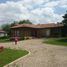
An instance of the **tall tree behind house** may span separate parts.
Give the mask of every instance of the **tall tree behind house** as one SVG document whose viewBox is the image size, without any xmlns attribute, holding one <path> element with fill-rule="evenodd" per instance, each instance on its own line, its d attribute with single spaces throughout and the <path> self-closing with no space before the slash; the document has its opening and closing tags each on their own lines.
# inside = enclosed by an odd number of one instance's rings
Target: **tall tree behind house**
<svg viewBox="0 0 67 67">
<path fill-rule="evenodd" d="M 29 20 L 22 20 L 17 23 L 21 24 L 31 24 L 33 23 Z"/>
<path fill-rule="evenodd" d="M 64 30 L 63 28 L 64 36 L 67 36 L 67 12 L 66 10 L 66 14 L 63 16 L 64 20 L 62 20 L 62 22 L 64 25 Z"/>
</svg>

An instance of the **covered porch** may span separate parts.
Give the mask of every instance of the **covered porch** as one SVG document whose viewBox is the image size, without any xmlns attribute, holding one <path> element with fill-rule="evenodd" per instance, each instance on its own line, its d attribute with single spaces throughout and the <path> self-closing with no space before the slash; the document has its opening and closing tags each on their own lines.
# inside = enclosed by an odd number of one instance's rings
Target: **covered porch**
<svg viewBox="0 0 67 67">
<path fill-rule="evenodd" d="M 11 31 L 12 37 L 22 37 L 20 38 L 25 37 L 38 38 L 46 37 L 50 36 L 50 29 L 42 29 L 30 28 L 19 28 L 17 29 L 12 29 Z"/>
</svg>

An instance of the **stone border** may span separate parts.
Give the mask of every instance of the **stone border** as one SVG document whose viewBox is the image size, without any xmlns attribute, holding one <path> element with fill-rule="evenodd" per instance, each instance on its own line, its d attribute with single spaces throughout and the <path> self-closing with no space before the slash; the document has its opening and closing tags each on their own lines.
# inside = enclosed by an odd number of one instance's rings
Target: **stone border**
<svg viewBox="0 0 67 67">
<path fill-rule="evenodd" d="M 26 57 L 30 55 L 31 54 L 30 50 L 28 54 L 24 56 L 19 58 L 20 59 L 17 59 L 10 63 L 5 65 L 5 66 L 2 67 L 13 67 L 13 63 L 14 65 L 15 66 L 17 62 Z"/>
</svg>

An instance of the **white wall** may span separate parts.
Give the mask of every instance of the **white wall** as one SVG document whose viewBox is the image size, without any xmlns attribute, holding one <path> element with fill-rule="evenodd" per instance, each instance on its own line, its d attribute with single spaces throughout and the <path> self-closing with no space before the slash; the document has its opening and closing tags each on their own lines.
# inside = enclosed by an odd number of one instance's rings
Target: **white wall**
<svg viewBox="0 0 67 67">
<path fill-rule="evenodd" d="M 8 36 L 7 35 L 6 33 L 1 33 L 0 31 L 0 37 L 4 36 Z"/>
</svg>

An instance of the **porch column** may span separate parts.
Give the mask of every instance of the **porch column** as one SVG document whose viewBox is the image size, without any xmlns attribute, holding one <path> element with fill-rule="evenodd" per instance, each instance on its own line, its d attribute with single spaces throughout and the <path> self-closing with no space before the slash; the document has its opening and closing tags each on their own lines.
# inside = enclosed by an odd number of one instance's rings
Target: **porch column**
<svg viewBox="0 0 67 67">
<path fill-rule="evenodd" d="M 50 35 L 50 29 L 46 29 L 46 36 L 49 37 Z"/>
</svg>

